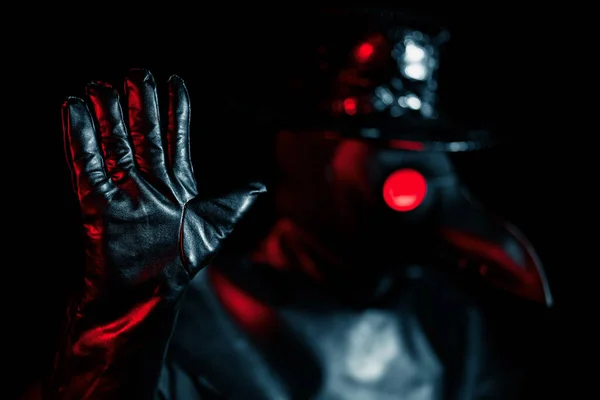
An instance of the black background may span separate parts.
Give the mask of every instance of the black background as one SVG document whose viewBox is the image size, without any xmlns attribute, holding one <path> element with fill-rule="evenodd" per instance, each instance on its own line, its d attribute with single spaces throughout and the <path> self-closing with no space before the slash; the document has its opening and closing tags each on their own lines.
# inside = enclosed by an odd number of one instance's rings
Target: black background
<svg viewBox="0 0 600 400">
<path fill-rule="evenodd" d="M 3 152 L 8 164 L 4 176 L 9 178 L 3 194 L 6 236 L 4 288 L 6 315 L 6 361 L 15 378 L 11 380 L 16 391 L 50 365 L 52 347 L 67 288 L 75 282 L 80 266 L 80 235 L 77 205 L 64 155 L 61 127 L 60 106 L 67 95 L 83 96 L 86 82 L 101 79 L 121 88 L 126 71 L 133 66 L 151 69 L 160 85 L 174 72 L 187 80 L 193 104 L 193 155 L 200 180 L 211 183 L 243 181 L 254 175 L 269 179 L 274 172 L 270 156 L 270 128 L 224 106 L 223 99 L 234 99 L 238 110 L 251 110 L 259 100 L 267 105 L 287 67 L 281 60 L 293 60 L 293 51 L 281 52 L 288 34 L 296 38 L 310 34 L 310 27 L 302 26 L 303 10 L 275 7 L 268 9 L 229 10 L 147 9 L 138 13 L 111 13 L 97 10 L 79 14 L 69 10 L 49 18 L 26 19 L 12 33 L 4 64 L 14 70 L 6 73 L 5 137 L 9 141 Z M 578 333 L 584 319 L 574 296 L 587 273 L 590 235 L 584 230 L 593 230 L 585 211 L 593 190 L 583 175 L 582 137 L 573 126 L 573 113 L 561 99 L 566 90 L 560 56 L 563 34 L 555 28 L 564 16 L 557 15 L 551 19 L 508 8 L 490 8 L 485 11 L 472 9 L 438 13 L 453 27 L 453 52 L 448 61 L 448 91 L 453 95 L 453 111 L 461 118 L 472 116 L 489 121 L 499 134 L 511 135 L 513 146 L 459 157 L 457 162 L 473 191 L 496 212 L 508 217 L 529 237 L 544 262 L 555 296 L 560 330 L 551 349 L 559 357 L 571 357 L 582 340 L 572 343 L 570 333 Z M 564 382 L 574 369 L 565 364 Z"/>
</svg>

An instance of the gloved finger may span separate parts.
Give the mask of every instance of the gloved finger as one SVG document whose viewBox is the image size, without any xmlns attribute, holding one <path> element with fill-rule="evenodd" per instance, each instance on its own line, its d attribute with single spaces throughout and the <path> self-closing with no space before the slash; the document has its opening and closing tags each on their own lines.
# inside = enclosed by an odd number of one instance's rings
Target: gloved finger
<svg viewBox="0 0 600 400">
<path fill-rule="evenodd" d="M 110 177 L 117 182 L 121 181 L 125 176 L 133 171 L 134 165 L 133 153 L 130 145 L 126 126 L 123 119 L 123 115 L 118 93 L 110 85 L 101 83 L 89 83 L 86 90 L 93 105 L 94 110 L 99 126 L 102 146 L 104 152 L 106 168 Z"/>
<path fill-rule="evenodd" d="M 173 173 L 174 178 L 186 192 L 188 195 L 195 196 L 197 191 L 190 152 L 190 100 L 188 91 L 184 81 L 179 77 L 174 75 L 170 77 L 168 84 L 169 91 L 168 126 L 167 138 L 169 158 Z"/>
<path fill-rule="evenodd" d="M 267 191 L 263 183 L 253 182 L 239 189 L 209 200 L 205 200 L 198 197 L 190 201 L 187 205 L 183 219 L 181 235 L 181 245 L 182 257 L 188 272 L 193 277 L 198 271 L 209 263 L 219 250 L 221 245 L 233 230 L 235 226 L 251 207 L 259 196 Z"/>
<path fill-rule="evenodd" d="M 109 189 L 112 184 L 105 171 L 101 148 L 98 142 L 93 120 L 88 108 L 83 100 L 75 97 L 70 97 L 63 103 L 62 110 L 62 122 L 64 138 L 68 155 L 69 165 L 74 175 L 75 185 L 80 199 L 95 188 L 100 189 Z"/>
<path fill-rule="evenodd" d="M 128 101 L 129 124 L 135 159 L 140 170 L 144 172 L 146 177 L 156 179 L 168 186 L 169 179 L 165 162 L 166 159 L 161 135 L 159 107 L 155 79 L 149 71 L 142 69 L 131 69 L 128 74 L 125 81 L 125 90 Z"/>
</svg>

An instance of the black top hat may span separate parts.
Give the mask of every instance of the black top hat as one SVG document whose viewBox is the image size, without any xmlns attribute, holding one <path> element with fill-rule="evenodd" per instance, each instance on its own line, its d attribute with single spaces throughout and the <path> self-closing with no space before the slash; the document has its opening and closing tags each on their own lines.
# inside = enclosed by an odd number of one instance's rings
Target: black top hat
<svg viewBox="0 0 600 400">
<path fill-rule="evenodd" d="M 292 129 L 308 129 L 317 128 L 336 132 L 345 137 L 356 137 L 374 140 L 402 140 L 421 143 L 421 149 L 456 152 L 480 149 L 494 144 L 489 130 L 478 126 L 463 126 L 451 117 L 440 101 L 445 92 L 438 78 L 440 69 L 444 67 L 445 46 L 451 39 L 451 32 L 440 19 L 419 13 L 372 8 L 319 9 L 294 41 L 288 42 L 288 47 L 303 55 L 303 60 L 289 67 L 290 75 L 287 90 L 278 113 L 282 127 Z"/>
<path fill-rule="evenodd" d="M 270 24 L 272 38 L 254 42 L 246 54 L 235 53 L 245 73 L 234 74 L 233 79 L 240 88 L 252 81 L 253 86 L 246 90 L 229 91 L 245 94 L 243 99 L 228 95 L 238 110 L 252 113 L 261 120 L 273 123 L 280 129 L 333 131 L 344 137 L 357 137 L 369 140 L 401 140 L 418 143 L 421 149 L 456 152 L 480 149 L 495 144 L 489 130 L 484 126 L 471 126 L 450 115 L 447 105 L 453 100 L 446 89 L 448 81 L 440 80 L 440 71 L 444 71 L 451 33 L 444 20 L 425 11 L 420 12 L 371 7 L 298 9 L 293 18 L 282 18 Z"/>
</svg>

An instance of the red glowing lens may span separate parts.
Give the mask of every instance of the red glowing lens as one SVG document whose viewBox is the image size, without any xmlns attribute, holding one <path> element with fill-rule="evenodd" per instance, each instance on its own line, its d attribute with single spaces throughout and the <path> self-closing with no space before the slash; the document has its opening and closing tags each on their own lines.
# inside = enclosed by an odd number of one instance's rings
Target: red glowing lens
<svg viewBox="0 0 600 400">
<path fill-rule="evenodd" d="M 373 45 L 373 44 L 367 42 L 362 44 L 357 48 L 355 53 L 356 59 L 360 62 L 366 62 L 373 56 L 375 49 Z"/>
<path fill-rule="evenodd" d="M 402 169 L 392 173 L 385 181 L 383 187 L 383 197 L 386 204 L 393 210 L 401 212 L 405 212 L 413 210 L 419 206 L 423 201 L 427 193 L 427 185 L 426 180 L 421 173 L 412 169 Z"/>
</svg>

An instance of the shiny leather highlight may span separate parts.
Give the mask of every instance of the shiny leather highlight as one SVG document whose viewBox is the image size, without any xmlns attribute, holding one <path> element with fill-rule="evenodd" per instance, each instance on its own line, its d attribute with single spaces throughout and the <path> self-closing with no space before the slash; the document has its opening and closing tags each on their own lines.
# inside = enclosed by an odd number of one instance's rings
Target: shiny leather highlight
<svg viewBox="0 0 600 400">
<path fill-rule="evenodd" d="M 86 87 L 87 100 L 70 96 L 63 106 L 63 123 L 68 159 L 74 178 L 74 185 L 79 199 L 85 239 L 85 278 L 80 292 L 71 306 L 62 348 L 58 351 L 54 373 L 46 388 L 49 398 L 72 399 L 152 399 L 156 388 L 147 383 L 157 381 L 182 298 L 190 281 L 217 253 L 221 244 L 265 187 L 258 182 L 214 198 L 200 197 L 189 151 L 190 121 L 190 98 L 182 78 L 173 75 L 168 82 L 169 101 L 167 130 L 162 130 L 156 82 L 149 70 L 132 69 L 125 79 L 125 102 L 110 84 L 95 82 Z"/>
</svg>

